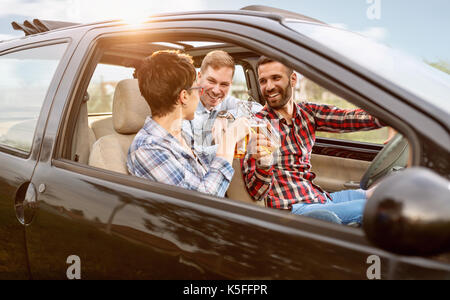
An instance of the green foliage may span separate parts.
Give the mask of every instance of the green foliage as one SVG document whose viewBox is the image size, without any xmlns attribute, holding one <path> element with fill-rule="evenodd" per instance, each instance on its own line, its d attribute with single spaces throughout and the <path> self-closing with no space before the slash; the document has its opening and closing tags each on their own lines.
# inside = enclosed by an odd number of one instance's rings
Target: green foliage
<svg viewBox="0 0 450 300">
<path fill-rule="evenodd" d="M 431 66 L 444 72 L 448 74 L 450 74 L 450 63 L 446 61 L 442 60 L 440 60 L 437 62 L 430 62 L 425 60 L 425 62 Z"/>
</svg>

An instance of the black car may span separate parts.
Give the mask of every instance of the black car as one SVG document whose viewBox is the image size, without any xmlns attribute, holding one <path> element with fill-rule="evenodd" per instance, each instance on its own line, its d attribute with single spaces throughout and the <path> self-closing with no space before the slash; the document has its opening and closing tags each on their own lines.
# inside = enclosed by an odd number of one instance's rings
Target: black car
<svg viewBox="0 0 450 300">
<path fill-rule="evenodd" d="M 26 33 L 25 37 L 0 43 L 0 279 L 67 279 L 76 266 L 81 279 L 344 279 L 450 279 L 450 222 L 449 159 L 450 81 L 449 76 L 405 55 L 358 35 L 301 15 L 275 9 L 254 6 L 238 11 L 206 11 L 156 15 L 141 23 L 131 24 L 121 20 L 84 25 L 38 20 L 12 25 Z M 162 49 L 180 50 L 193 56 L 197 67 L 208 51 L 223 49 L 234 57 L 237 67 L 232 93 L 238 97 L 262 102 L 256 75 L 256 62 L 261 55 L 269 56 L 295 69 L 302 76 L 297 97 L 302 101 L 323 101 L 362 108 L 396 130 L 399 134 L 385 146 L 386 129 L 364 135 L 317 135 L 311 164 L 317 177 L 314 181 L 328 191 L 371 186 L 377 181 L 378 187 L 366 205 L 363 228 L 355 228 L 291 214 L 254 203 L 245 189 L 238 161 L 234 162 L 235 174 L 225 199 L 131 176 L 124 165 L 128 148 L 150 110 L 141 97 L 133 74 L 142 59 Z"/>
</svg>

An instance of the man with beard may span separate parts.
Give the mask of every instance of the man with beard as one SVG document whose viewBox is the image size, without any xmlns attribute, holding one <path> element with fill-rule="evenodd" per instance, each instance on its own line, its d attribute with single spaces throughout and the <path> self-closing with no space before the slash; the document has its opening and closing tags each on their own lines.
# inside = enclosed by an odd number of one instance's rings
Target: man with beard
<svg viewBox="0 0 450 300">
<path fill-rule="evenodd" d="M 362 190 L 348 190 L 330 194 L 312 182 L 316 175 L 311 170 L 310 159 L 315 140 L 315 131 L 342 132 L 348 132 L 377 129 L 383 126 L 378 120 L 360 109 L 346 110 L 331 106 L 311 103 L 295 103 L 293 95 L 298 76 L 292 70 L 279 62 L 261 56 L 257 66 L 261 93 L 266 100 L 266 104 L 262 111 L 256 114 L 257 118 L 265 119 L 272 123 L 280 136 L 281 146 L 272 154 L 264 149 L 271 143 L 261 135 L 257 141 L 251 141 L 254 146 L 256 142 L 258 153 L 253 155 L 247 154 L 243 164 L 244 179 L 250 194 L 255 200 L 265 201 L 268 207 L 287 210 L 295 214 L 310 214 L 316 211 L 329 211 L 336 215 L 343 224 L 356 223 L 361 223 L 364 205 L 366 200 L 366 192 Z"/>
<path fill-rule="evenodd" d="M 214 144 L 212 131 L 216 119 L 219 114 L 228 114 L 228 117 L 234 119 L 240 117 L 237 109 L 239 102 L 246 102 L 248 101 L 238 99 L 228 95 L 231 87 L 235 69 L 235 64 L 233 58 L 227 53 L 221 50 L 217 50 L 208 53 L 203 60 L 200 71 L 198 74 L 198 85 L 204 88 L 204 92 L 200 98 L 200 102 L 195 113 L 194 119 L 190 121 L 185 121 L 183 125 L 183 130 L 186 141 L 198 152 L 202 152 L 208 156 L 210 161 L 214 158 L 218 146 Z M 256 113 L 263 108 L 258 102 L 251 102 L 252 112 Z"/>
</svg>

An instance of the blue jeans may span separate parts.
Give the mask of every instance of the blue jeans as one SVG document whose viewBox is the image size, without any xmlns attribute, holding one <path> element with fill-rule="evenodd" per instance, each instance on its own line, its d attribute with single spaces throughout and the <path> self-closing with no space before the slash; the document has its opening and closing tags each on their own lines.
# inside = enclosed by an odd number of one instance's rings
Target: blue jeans
<svg viewBox="0 0 450 300">
<path fill-rule="evenodd" d="M 359 189 L 361 190 L 346 190 L 330 194 L 332 201 L 328 199 L 325 204 L 318 203 L 310 204 L 302 203 L 294 204 L 292 207 L 292 213 L 300 215 L 304 215 L 312 217 L 316 217 L 315 214 L 317 214 L 317 218 L 320 219 L 330 221 L 336 223 L 340 223 L 334 219 L 334 214 L 344 224 L 354 223 L 355 222 L 361 224 L 363 215 L 364 208 L 366 201 L 366 191 Z M 328 211 L 332 213 L 329 217 L 324 217 L 324 211 Z"/>
</svg>

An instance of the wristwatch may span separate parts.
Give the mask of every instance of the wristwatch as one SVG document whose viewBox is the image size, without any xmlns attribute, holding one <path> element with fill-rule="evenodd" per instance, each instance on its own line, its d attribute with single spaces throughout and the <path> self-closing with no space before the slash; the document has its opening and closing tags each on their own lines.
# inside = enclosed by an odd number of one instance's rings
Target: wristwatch
<svg viewBox="0 0 450 300">
<path fill-rule="evenodd" d="M 235 118 L 230 112 L 226 110 L 221 110 L 223 111 L 219 111 L 217 115 L 218 118 L 226 118 L 226 119 L 234 121 L 235 119 Z"/>
</svg>

